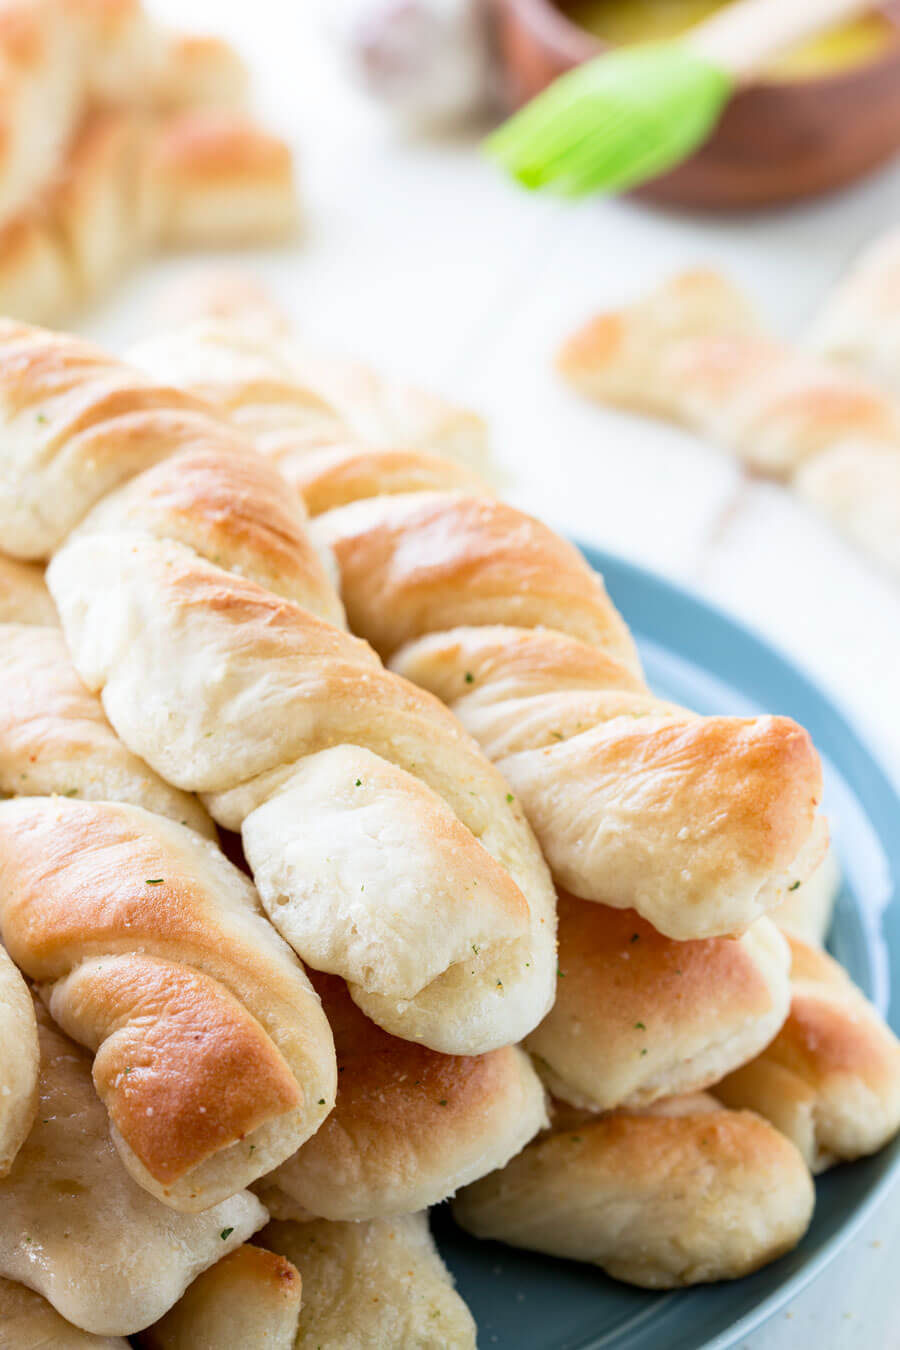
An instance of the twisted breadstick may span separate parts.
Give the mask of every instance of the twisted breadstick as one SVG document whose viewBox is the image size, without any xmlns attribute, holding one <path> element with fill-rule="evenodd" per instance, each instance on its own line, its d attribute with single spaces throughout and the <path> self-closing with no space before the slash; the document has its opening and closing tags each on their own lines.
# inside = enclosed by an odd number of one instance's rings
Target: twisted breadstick
<svg viewBox="0 0 900 1350">
<path fill-rule="evenodd" d="M 129 1172 L 154 1196 L 184 1211 L 207 1209 L 286 1159 L 321 1123 L 333 1104 L 337 1076 L 328 1023 L 299 963 L 261 915 L 253 888 L 213 845 L 192 830 L 135 806 L 24 796 L 0 803 L 0 933 L 15 962 L 38 984 L 57 1024 L 94 1053 L 93 1081 L 110 1114 L 114 1141 Z"/>
<path fill-rule="evenodd" d="M 105 710 L 125 745 L 177 788 L 204 793 L 215 819 L 241 833 L 266 910 L 283 935 L 311 965 L 345 977 L 359 1006 L 387 1030 L 449 1053 L 479 1053 L 522 1039 L 551 1005 L 555 973 L 553 889 L 535 842 L 504 781 L 440 703 L 382 668 L 370 648 L 326 621 L 341 616 L 340 604 L 305 534 L 301 511 L 278 474 L 189 397 L 154 385 L 77 341 L 7 324 L 0 332 L 0 413 L 8 429 L 0 501 L 0 530 L 19 556 L 44 556 L 78 527 L 47 573 L 77 669 L 89 688 L 101 691 Z"/>
<path fill-rule="evenodd" d="M 429 1232 L 427 1214 L 417 1213 L 391 1219 L 379 1219 L 364 1223 L 331 1223 L 325 1220 L 310 1223 L 272 1222 L 260 1233 L 259 1242 L 295 1263 L 304 1275 L 304 1298 L 295 1350 L 316 1350 L 330 1346 L 365 1347 L 414 1347 L 418 1350 L 475 1350 L 477 1332 L 473 1317 L 457 1291 Z"/>
<path fill-rule="evenodd" d="M 231 1345 L 253 1350 L 296 1350 L 301 1303 L 302 1279 L 295 1266 L 281 1255 L 246 1243 L 200 1274 L 174 1306 L 160 1321 L 132 1339 L 141 1350 L 210 1350 Z"/>
<path fill-rule="evenodd" d="M 242 1243 L 265 1222 L 266 1212 L 253 1195 L 241 1191 L 199 1215 L 178 1214 L 139 1188 L 125 1170 L 110 1140 L 106 1115 L 92 1085 L 89 1058 L 53 1026 L 45 1010 L 37 1004 L 41 1051 L 40 1104 L 36 1122 L 9 1175 L 0 1182 L 0 1275 L 28 1286 L 47 1299 L 60 1315 L 78 1327 L 101 1336 L 125 1336 L 156 1320 L 174 1303 L 197 1274 Z"/>
<path fill-rule="evenodd" d="M 794 1145 L 752 1112 L 726 1110 L 706 1093 L 673 1098 L 644 1111 L 620 1111 L 597 1117 L 565 1107 L 556 1111 L 550 1131 L 520 1153 L 507 1167 L 466 1188 L 454 1202 L 454 1215 L 462 1227 L 479 1237 L 599 1265 L 615 1278 L 648 1288 L 669 1288 L 739 1277 L 767 1264 L 795 1246 L 807 1229 L 813 1210 L 814 1190 L 808 1169 Z"/>
<path fill-rule="evenodd" d="M 750 1108 L 762 1114 L 795 1143 L 814 1172 L 878 1151 L 900 1128 L 900 1041 L 837 963 L 822 951 L 792 937 L 791 1011 L 781 1031 L 761 1055 L 716 1086 L 715 1094 L 729 1106 Z"/>
<path fill-rule="evenodd" d="M 315 975 L 314 980 L 335 1038 L 339 1078 L 335 1107 L 319 1130 L 292 1157 L 259 1183 L 257 1191 L 273 1218 L 304 1220 L 311 1216 L 354 1221 L 404 1214 L 438 1203 L 465 1184 L 506 1163 L 546 1124 L 544 1092 L 523 1050 L 510 1046 L 476 1057 L 447 1056 L 387 1035 L 362 1015 L 336 977 Z"/>
<path fill-rule="evenodd" d="M 673 279 L 631 306 L 599 316 L 566 343 L 557 360 L 563 376 L 584 394 L 599 400 L 677 420 L 729 451 L 752 468 L 793 483 L 800 495 L 823 511 L 856 542 L 894 572 L 900 572 L 900 407 L 893 397 L 850 366 L 763 336 L 748 322 L 746 301 L 730 283 L 712 273 L 689 273 Z"/>
<path fill-rule="evenodd" d="M 645 687 L 631 637 L 597 577 L 573 548 L 542 525 L 485 495 L 472 496 L 455 463 L 406 450 L 370 450 L 353 437 L 353 427 L 322 421 L 319 409 L 328 401 L 267 310 L 254 309 L 246 291 L 236 293 L 237 318 L 201 322 L 141 347 L 134 356 L 149 369 L 174 376 L 218 403 L 288 474 L 315 509 L 335 507 L 317 521 L 318 537 L 335 548 L 350 625 L 399 670 L 447 701 L 503 772 L 530 820 L 557 880 L 575 895 L 635 909 L 669 937 L 687 938 L 739 932 L 775 903 L 774 886 L 808 839 L 821 789 L 819 763 L 806 733 L 786 718 L 702 718 L 659 700 Z"/>
<path fill-rule="evenodd" d="M 868 244 L 827 298 L 807 335 L 808 344 L 833 362 L 865 373 L 879 381 L 896 396 L 900 389 L 900 230 L 895 226 Z"/>
<path fill-rule="evenodd" d="M 169 786 L 121 743 L 106 719 L 99 699 L 85 688 L 74 670 L 59 629 L 36 625 L 0 623 L 0 793 L 11 796 L 35 796 L 58 795 L 86 800 L 129 802 L 168 817 L 213 838 L 215 832 L 210 819 L 196 798 Z"/>
<path fill-rule="evenodd" d="M 525 1042 L 546 1084 L 556 1097 L 594 1111 L 648 1106 L 659 1099 L 707 1088 L 735 1066 L 743 1065 L 768 1044 L 787 1017 L 790 1001 L 789 946 L 768 918 L 757 920 L 741 938 L 677 942 L 663 937 L 636 914 L 574 899 L 562 892 L 559 897 L 559 978 L 556 1005 Z"/>
</svg>

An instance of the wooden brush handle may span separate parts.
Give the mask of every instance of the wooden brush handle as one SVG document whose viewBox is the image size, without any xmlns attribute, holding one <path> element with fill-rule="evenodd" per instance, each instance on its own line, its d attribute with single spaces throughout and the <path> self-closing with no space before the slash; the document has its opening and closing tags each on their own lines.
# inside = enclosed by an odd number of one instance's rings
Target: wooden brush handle
<svg viewBox="0 0 900 1350">
<path fill-rule="evenodd" d="M 738 0 L 691 30 L 688 36 L 690 46 L 740 81 L 751 77 L 781 53 L 807 38 L 821 33 L 839 22 L 872 8 L 872 0 Z"/>
</svg>

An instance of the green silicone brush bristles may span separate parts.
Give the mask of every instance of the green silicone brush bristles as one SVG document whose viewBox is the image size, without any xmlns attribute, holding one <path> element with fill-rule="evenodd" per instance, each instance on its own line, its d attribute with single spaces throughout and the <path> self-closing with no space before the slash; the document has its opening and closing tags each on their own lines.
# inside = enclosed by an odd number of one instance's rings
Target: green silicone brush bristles
<svg viewBox="0 0 900 1350">
<path fill-rule="evenodd" d="M 574 196 L 600 191 L 611 193 L 631 189 L 680 163 L 710 135 L 733 88 L 731 77 L 678 41 L 624 48 L 579 67 L 560 78 L 500 128 L 485 143 L 486 152 L 524 186 Z"/>
</svg>

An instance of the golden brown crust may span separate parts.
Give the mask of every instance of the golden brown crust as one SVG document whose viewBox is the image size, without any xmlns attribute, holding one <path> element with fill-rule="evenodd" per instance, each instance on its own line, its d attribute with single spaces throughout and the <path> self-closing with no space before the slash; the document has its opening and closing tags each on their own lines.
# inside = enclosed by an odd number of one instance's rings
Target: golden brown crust
<svg viewBox="0 0 900 1350">
<path fill-rule="evenodd" d="M 100 504 L 82 524 L 82 530 L 122 530 L 147 532 L 159 538 L 178 540 L 202 557 L 235 574 L 246 576 L 276 594 L 302 605 L 330 623 L 343 626 L 344 614 L 322 562 L 306 532 L 302 504 L 285 495 L 284 479 L 258 456 L 249 453 L 242 441 L 217 433 L 167 459 Z"/>
<path fill-rule="evenodd" d="M 674 941 L 664 937 L 634 912 L 581 901 L 559 894 L 559 979 L 555 1006 L 525 1044 L 553 1092 L 567 1100 L 597 1110 L 646 1105 L 660 1098 L 703 1088 L 719 1080 L 730 1066 L 745 1063 L 778 1032 L 789 1008 L 789 950 L 770 922 L 761 919 L 742 939 L 716 938 L 699 941 Z"/>
<path fill-rule="evenodd" d="M 335 546 L 351 625 L 387 658 L 402 644 L 430 632 L 486 622 L 506 624 L 516 628 L 547 627 L 598 647 L 634 667 L 637 660 L 629 633 L 609 599 L 598 574 L 590 569 L 576 549 L 535 519 L 489 498 L 427 494 L 366 503 L 371 510 L 358 514 L 352 505 L 325 518 L 324 537 Z"/>
<path fill-rule="evenodd" d="M 117 1129 L 150 1173 L 164 1185 L 176 1181 L 201 1162 L 253 1132 L 265 1122 L 290 1110 L 301 1102 L 300 1089 L 288 1067 L 259 1023 L 221 985 L 194 971 L 134 955 L 124 963 L 108 962 L 77 975 L 77 998 L 101 1002 L 113 1028 L 122 1017 L 129 1019 L 105 1038 L 94 1060 L 94 1082 Z"/>
<path fill-rule="evenodd" d="M 335 1220 L 362 1220 L 424 1208 L 443 1199 L 458 1187 L 507 1161 L 539 1130 L 545 1119 L 542 1090 L 521 1051 L 511 1046 L 480 1056 L 448 1056 L 386 1034 L 359 1011 L 339 978 L 315 973 L 311 979 L 320 996 L 334 1036 L 338 1065 L 338 1091 L 335 1107 L 316 1134 L 296 1154 L 259 1185 L 258 1194 L 277 1217 L 297 1217 L 301 1211 Z"/>
<path fill-rule="evenodd" d="M 202 1273 L 188 1288 L 175 1306 L 158 1322 L 134 1338 L 134 1344 L 145 1350 L 218 1350 L 227 1345 L 268 1350 L 294 1350 L 301 1304 L 302 1280 L 297 1268 L 284 1257 L 251 1244 L 244 1244 Z"/>
<path fill-rule="evenodd" d="M 30 976 L 42 985 L 55 1019 L 71 1034 L 95 1051 L 94 1078 L 127 1149 L 123 1160 L 136 1159 L 138 1180 L 148 1173 L 161 1197 L 189 1208 L 214 1202 L 218 1186 L 236 1190 L 229 1169 L 248 1181 L 282 1160 L 318 1125 L 330 1107 L 334 1082 L 333 1049 L 323 1014 L 300 968 L 257 912 L 253 889 L 213 848 L 190 831 L 134 807 L 26 797 L 0 806 L 3 894 L 0 918 L 4 942 Z M 250 1135 L 254 1146 L 235 1155 L 233 1146 Z M 215 1171 L 218 1157 L 226 1168 L 226 1180 Z"/>
<path fill-rule="evenodd" d="M 797 1144 L 814 1171 L 877 1151 L 900 1129 L 900 1042 L 873 1007 L 828 954 L 791 936 L 793 994 L 790 1013 L 781 1031 L 757 1059 L 724 1080 L 714 1091 L 728 1105 L 746 1106 L 767 1116 Z"/>
</svg>

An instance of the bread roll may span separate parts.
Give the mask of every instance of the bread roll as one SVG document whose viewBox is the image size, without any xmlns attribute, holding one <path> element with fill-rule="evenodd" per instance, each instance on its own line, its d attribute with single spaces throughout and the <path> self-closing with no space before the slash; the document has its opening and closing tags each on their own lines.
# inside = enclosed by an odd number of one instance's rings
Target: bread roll
<svg viewBox="0 0 900 1350">
<path fill-rule="evenodd" d="M 207 1209 L 282 1162 L 321 1124 L 334 1102 L 336 1072 L 332 1038 L 321 1007 L 298 961 L 265 920 L 251 884 L 214 846 L 190 829 L 135 806 L 31 797 L 0 802 L 0 933 L 13 958 L 39 986 L 56 1023 L 94 1053 L 93 1082 L 110 1115 L 114 1142 L 130 1174 L 157 1199 L 187 1212 Z"/>
<path fill-rule="evenodd" d="M 38 1100 L 39 1053 L 37 1030 L 31 996 L 24 980 L 4 948 L 0 945 L 0 1177 L 7 1175 L 34 1121 Z"/>
<path fill-rule="evenodd" d="M 285 1258 L 256 1246 L 245 1244 L 205 1270 L 188 1288 L 175 1306 L 158 1322 L 132 1339 L 141 1350 L 222 1350 L 229 1345 L 247 1350 L 295 1350 L 301 1304 L 301 1278 L 295 1267 Z"/>
<path fill-rule="evenodd" d="M 465 1189 L 454 1202 L 454 1215 L 462 1227 L 476 1236 L 601 1266 L 611 1276 L 643 1287 L 661 1289 L 741 1277 L 792 1249 L 802 1237 L 813 1213 L 814 1189 L 807 1167 L 796 1148 L 763 1119 L 749 1112 L 726 1110 L 705 1094 L 662 1102 L 643 1112 L 620 1111 L 601 1117 L 561 1112 L 548 1134 L 526 1148 L 508 1166 Z"/>
<path fill-rule="evenodd" d="M 403 1346 L 423 1350 L 476 1350 L 476 1327 L 469 1310 L 454 1289 L 452 1279 L 439 1256 L 429 1232 L 427 1215 L 420 1213 L 392 1219 L 378 1219 L 363 1223 L 333 1223 L 321 1221 L 307 1223 L 271 1222 L 258 1241 L 295 1263 L 303 1276 L 303 1304 L 295 1350 L 398 1350 Z"/>
<path fill-rule="evenodd" d="M 99 1337 L 75 1327 L 60 1316 L 46 1300 L 22 1284 L 0 1279 L 0 1350 L 98 1350 L 128 1350 L 128 1342 L 122 1337 Z"/>
<path fill-rule="evenodd" d="M 788 1014 L 790 955 L 787 943 L 768 919 L 759 919 L 741 938 L 678 942 L 663 937 L 633 912 L 581 901 L 562 893 L 559 897 L 559 969 L 556 1005 L 525 1043 L 545 1083 L 557 1098 L 596 1111 L 645 1106 L 659 1099 L 707 1087 L 722 1078 L 725 1066 L 748 1063 L 775 1036 Z"/>
<path fill-rule="evenodd" d="M 48 1300 L 60 1315 L 77 1327 L 101 1337 L 127 1336 L 162 1316 L 200 1272 L 238 1246 L 265 1222 L 265 1212 L 254 1196 L 242 1191 L 201 1214 L 178 1214 L 142 1190 L 125 1171 L 109 1137 L 106 1114 L 92 1084 L 89 1057 L 53 1027 L 45 1011 L 37 1005 L 41 1050 L 40 1103 L 36 1122 L 9 1175 L 0 1182 L 0 1275 L 27 1285 Z"/>
<path fill-rule="evenodd" d="M 373 434 L 364 384 L 350 385 L 336 398 L 327 368 L 316 367 L 271 319 L 271 306 L 255 307 L 245 287 L 230 318 L 228 303 L 212 305 L 224 319 L 195 321 L 173 335 L 144 344 L 134 355 L 158 378 L 174 378 L 219 404 L 264 453 L 283 465 L 317 511 L 317 538 L 335 550 L 350 625 L 399 670 L 447 700 L 500 768 L 520 801 L 558 881 L 575 895 L 637 910 L 668 936 L 679 939 L 738 933 L 776 903 L 773 884 L 787 872 L 811 833 L 820 788 L 818 763 L 807 736 L 787 719 L 700 718 L 653 697 L 644 684 L 631 638 L 597 577 L 573 549 L 536 521 L 469 489 L 454 472 L 435 471 L 434 452 L 448 446 L 423 433 L 429 455 L 415 471 Z"/>
<path fill-rule="evenodd" d="M 836 962 L 823 952 L 792 936 L 792 997 L 790 1013 L 781 1031 L 761 1055 L 716 1086 L 715 1094 L 729 1106 L 749 1108 L 765 1116 L 797 1146 L 813 1172 L 875 1152 L 900 1130 L 900 1041 Z"/>
<path fill-rule="evenodd" d="M 0 623 L 0 794 L 23 796 L 59 795 L 84 800 L 129 802 L 180 822 L 210 838 L 216 834 L 209 817 L 195 797 L 172 788 L 124 746 L 107 721 L 99 699 L 85 688 L 73 667 L 59 629 L 35 625 Z"/>
<path fill-rule="evenodd" d="M 506 1163 L 547 1123 L 543 1090 L 523 1051 L 510 1046 L 479 1057 L 446 1056 L 385 1034 L 356 1008 L 341 981 L 332 976 L 312 976 L 334 1035 L 338 1062 L 338 1089 L 335 1107 L 318 1131 L 287 1161 L 257 1184 L 257 1192 L 274 1218 L 290 1219 L 320 1216 L 334 1220 L 360 1220 L 403 1214 L 440 1202 L 460 1186 Z"/>
</svg>

